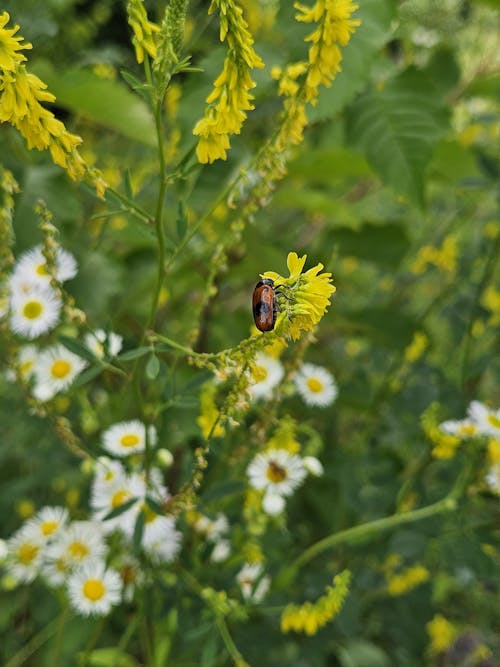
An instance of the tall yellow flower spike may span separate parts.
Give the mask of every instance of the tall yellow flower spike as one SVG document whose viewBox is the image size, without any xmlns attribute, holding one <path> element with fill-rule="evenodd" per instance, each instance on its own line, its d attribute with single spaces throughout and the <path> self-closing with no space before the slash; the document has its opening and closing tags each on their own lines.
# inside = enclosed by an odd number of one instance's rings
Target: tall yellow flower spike
<svg viewBox="0 0 500 667">
<path fill-rule="evenodd" d="M 69 133 L 61 121 L 55 118 L 54 114 L 42 106 L 42 102 L 55 102 L 55 96 L 47 90 L 47 85 L 25 67 L 26 57 L 20 51 L 31 48 L 31 44 L 22 43 L 23 36 L 14 36 L 19 29 L 17 25 L 9 29 L 5 27 L 10 19 L 8 12 L 3 12 L 0 16 L 0 122 L 7 122 L 14 126 L 25 138 L 29 149 L 35 148 L 41 150 L 49 149 L 53 161 L 65 169 L 72 179 L 79 180 L 88 175 L 96 187 L 99 197 L 104 193 L 105 184 L 96 171 L 89 169 L 77 149 L 82 140 L 79 136 Z"/>
<path fill-rule="evenodd" d="M 212 0 L 209 10 L 209 15 L 218 9 L 220 14 L 220 41 L 227 41 L 229 47 L 222 71 L 215 81 L 213 90 L 206 100 L 208 106 L 202 119 L 198 122 L 193 130 L 193 134 L 199 137 L 196 153 L 200 163 L 211 163 L 218 159 L 226 159 L 226 151 L 230 148 L 229 135 L 239 134 L 246 117 L 246 112 L 255 108 L 252 103 L 253 97 L 249 91 L 256 86 L 250 75 L 250 68 L 262 68 L 264 64 L 253 48 L 253 40 L 243 16 L 242 8 L 233 0 Z"/>
<path fill-rule="evenodd" d="M 278 334 L 289 334 L 293 340 L 297 340 L 303 332 L 312 330 L 322 318 L 331 302 L 331 298 L 337 288 L 332 284 L 332 273 L 320 273 L 324 267 L 321 263 L 302 273 L 308 255 L 300 257 L 294 252 L 290 252 L 287 258 L 287 265 L 290 275 L 286 278 L 275 272 L 268 271 L 260 275 L 264 278 L 269 278 L 273 280 L 277 289 L 281 287 L 284 295 L 282 312 L 278 318 L 277 324 Z"/>
</svg>

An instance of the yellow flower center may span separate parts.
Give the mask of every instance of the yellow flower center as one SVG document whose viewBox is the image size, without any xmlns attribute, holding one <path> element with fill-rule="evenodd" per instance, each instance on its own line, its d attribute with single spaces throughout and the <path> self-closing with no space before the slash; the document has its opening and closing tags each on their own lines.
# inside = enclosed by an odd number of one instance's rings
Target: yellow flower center
<svg viewBox="0 0 500 667">
<path fill-rule="evenodd" d="M 62 379 L 68 375 L 71 370 L 71 364 L 67 360 L 61 359 L 57 359 L 52 365 L 51 370 L 51 376 L 57 379 Z"/>
<path fill-rule="evenodd" d="M 145 519 L 145 523 L 151 523 L 157 519 L 159 515 L 150 508 L 147 504 L 143 504 L 142 509 Z"/>
<path fill-rule="evenodd" d="M 287 470 L 272 460 L 268 462 L 268 467 L 266 473 L 267 477 L 269 481 L 275 484 L 279 483 L 283 481 L 287 478 Z"/>
<path fill-rule="evenodd" d="M 105 482 L 106 481 L 110 481 L 114 478 L 115 474 L 112 470 L 108 470 L 110 471 L 107 471 L 104 477 Z"/>
<path fill-rule="evenodd" d="M 48 275 L 47 266 L 45 262 L 38 264 L 35 271 L 38 275 L 42 276 L 46 276 Z"/>
<path fill-rule="evenodd" d="M 130 493 L 126 490 L 120 490 L 113 494 L 111 501 L 111 507 L 116 508 L 123 504 L 130 496 Z"/>
<path fill-rule="evenodd" d="M 252 374 L 254 379 L 256 383 L 265 381 L 267 379 L 268 375 L 268 371 L 265 367 L 261 366 L 255 366 L 252 371 Z"/>
<path fill-rule="evenodd" d="M 72 558 L 80 560 L 84 558 L 88 555 L 89 551 L 87 545 L 83 543 L 78 541 L 74 541 L 68 546 L 68 551 Z"/>
<path fill-rule="evenodd" d="M 131 433 L 130 434 L 126 434 L 122 436 L 120 440 L 120 444 L 124 447 L 130 447 L 138 445 L 140 441 L 139 435 Z"/>
<path fill-rule="evenodd" d="M 52 533 L 58 528 L 59 523 L 57 521 L 53 520 L 51 521 L 46 521 L 41 524 L 41 531 L 44 536 L 48 536 L 53 534 Z"/>
<path fill-rule="evenodd" d="M 323 391 L 324 387 L 322 382 L 316 378 L 312 377 L 307 379 L 306 384 L 309 390 L 313 393 L 320 393 Z"/>
<path fill-rule="evenodd" d="M 40 317 L 43 311 L 43 306 L 41 302 L 37 301 L 29 301 L 24 305 L 23 312 L 23 316 L 27 319 L 31 320 L 35 320 Z"/>
<path fill-rule="evenodd" d="M 104 595 L 106 590 L 103 582 L 99 579 L 88 579 L 83 586 L 83 593 L 86 598 L 94 602 L 100 600 Z"/>
<path fill-rule="evenodd" d="M 40 548 L 36 545 L 28 542 L 21 545 L 18 550 L 18 557 L 21 562 L 25 565 L 30 564 L 36 557 Z"/>
<path fill-rule="evenodd" d="M 500 429 L 500 417 L 499 419 L 496 415 L 490 414 L 488 416 L 488 421 L 493 427 L 498 428 Z"/>
<path fill-rule="evenodd" d="M 461 425 L 458 430 L 458 434 L 465 436 L 472 436 L 476 433 L 477 429 L 477 427 L 473 424 L 464 424 L 466 425 Z"/>
</svg>

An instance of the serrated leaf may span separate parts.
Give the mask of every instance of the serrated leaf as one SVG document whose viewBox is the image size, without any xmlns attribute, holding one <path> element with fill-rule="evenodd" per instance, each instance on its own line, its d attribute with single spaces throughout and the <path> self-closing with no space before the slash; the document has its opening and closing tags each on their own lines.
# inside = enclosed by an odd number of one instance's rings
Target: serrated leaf
<svg viewBox="0 0 500 667">
<path fill-rule="evenodd" d="M 90 350 L 82 343 L 77 339 L 62 335 L 57 338 L 65 348 L 76 355 L 90 362 L 96 362 L 96 357 L 91 350 Z"/>
<path fill-rule="evenodd" d="M 146 104 L 129 90 L 121 82 L 102 79 L 89 70 L 76 68 L 65 70 L 55 68 L 47 62 L 39 61 L 33 64 L 33 70 L 45 82 L 56 97 L 58 105 L 69 109 L 79 116 L 83 116 L 103 126 L 111 129 L 129 138 L 151 146 L 156 146 L 155 132 L 153 119 Z"/>
<path fill-rule="evenodd" d="M 364 151 L 370 164 L 383 181 L 397 192 L 406 196 L 415 204 L 422 207 L 424 200 L 424 175 L 426 167 L 432 156 L 434 146 L 447 129 L 448 113 L 439 97 L 432 94 L 433 85 L 425 73 L 410 68 L 390 82 L 381 90 L 372 90 L 362 95 L 350 109 L 347 119 L 348 136 L 352 145 Z"/>
<path fill-rule="evenodd" d="M 146 354 L 150 353 L 151 349 L 150 347 L 138 347 L 120 354 L 116 358 L 121 361 L 128 361 L 136 359 L 146 355 Z"/>
</svg>

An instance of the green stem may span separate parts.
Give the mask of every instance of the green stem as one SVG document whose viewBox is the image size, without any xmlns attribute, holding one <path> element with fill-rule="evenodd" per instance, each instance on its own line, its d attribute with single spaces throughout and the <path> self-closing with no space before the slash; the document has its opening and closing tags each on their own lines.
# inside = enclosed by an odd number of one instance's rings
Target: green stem
<svg viewBox="0 0 500 667">
<path fill-rule="evenodd" d="M 234 663 L 238 667 L 248 667 L 248 663 L 246 662 L 236 646 L 232 638 L 224 618 L 222 615 L 214 610 L 216 622 L 218 628 L 225 646 Z"/>
<path fill-rule="evenodd" d="M 56 633 L 60 623 L 60 618 L 57 618 L 46 626 L 37 634 L 31 638 L 29 642 L 25 644 L 21 650 L 13 656 L 10 659 L 5 665 L 5 667 L 20 667 L 44 644 Z"/>
<path fill-rule="evenodd" d="M 64 629 L 69 616 L 69 606 L 67 601 L 63 610 L 60 616 L 58 623 L 58 627 L 56 639 L 54 649 L 53 661 L 52 663 L 54 667 L 59 667 L 60 663 L 62 643 L 63 643 Z"/>
<path fill-rule="evenodd" d="M 318 541 L 303 552 L 291 565 L 291 569 L 296 570 L 326 550 L 343 543 L 351 543 L 367 539 L 374 534 L 391 529 L 398 526 L 416 522 L 446 512 L 453 512 L 457 506 L 456 494 L 452 492 L 449 496 L 435 503 L 419 509 L 378 519 L 343 530 Z"/>
<path fill-rule="evenodd" d="M 148 225 L 152 223 L 151 217 L 149 216 L 147 212 L 140 208 L 140 207 L 127 197 L 110 186 L 107 187 L 107 192 L 123 204 L 125 209 L 131 213 L 136 217 L 143 222 L 147 223 Z"/>
<path fill-rule="evenodd" d="M 474 320 L 480 307 L 480 302 L 481 296 L 488 284 L 493 274 L 494 269 L 500 250 L 500 235 L 498 235 L 495 241 L 492 245 L 484 266 L 481 278 L 475 289 L 472 300 L 472 304 L 469 315 L 463 347 L 461 370 L 461 385 L 464 386 L 466 382 L 466 375 L 472 341 L 472 333 Z"/>
</svg>

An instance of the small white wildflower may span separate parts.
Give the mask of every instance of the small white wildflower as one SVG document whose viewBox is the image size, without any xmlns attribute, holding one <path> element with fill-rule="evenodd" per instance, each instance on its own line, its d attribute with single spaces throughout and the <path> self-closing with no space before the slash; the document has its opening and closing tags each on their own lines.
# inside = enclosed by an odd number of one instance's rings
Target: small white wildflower
<svg viewBox="0 0 500 667">
<path fill-rule="evenodd" d="M 35 366 L 35 386 L 33 390 L 33 394 L 38 400 L 43 401 L 49 400 L 58 393 L 69 388 L 75 378 L 87 365 L 86 361 L 68 350 L 64 346 L 57 344 L 44 350 L 40 353 Z"/>
<path fill-rule="evenodd" d="M 86 616 L 91 615 L 103 616 L 108 614 L 113 606 L 121 602 L 122 582 L 119 573 L 112 569 L 106 569 L 103 561 L 94 561 L 81 568 L 71 575 L 68 581 L 68 591 L 71 604 L 76 612 Z"/>
<path fill-rule="evenodd" d="M 262 577 L 263 569 L 259 563 L 253 564 L 246 563 L 241 569 L 236 576 L 237 581 L 239 585 L 244 599 L 259 603 L 266 595 L 270 586 L 270 577 L 266 575 Z"/>
<path fill-rule="evenodd" d="M 97 357 L 102 358 L 106 356 L 114 357 L 122 350 L 123 338 L 119 335 L 113 332 L 108 333 L 102 329 L 98 329 L 90 333 L 85 334 L 84 339 L 85 346 Z"/>
<path fill-rule="evenodd" d="M 247 469 L 247 473 L 250 485 L 259 490 L 269 491 L 273 494 L 286 496 L 291 495 L 296 488 L 300 485 L 306 476 L 306 472 L 301 457 L 297 455 L 293 455 L 283 449 L 272 449 L 257 455 L 249 465 Z"/>
<path fill-rule="evenodd" d="M 484 404 L 478 401 L 472 401 L 469 406 L 468 411 L 468 416 L 477 425 L 479 434 L 493 436 L 500 440 L 500 410 L 490 409 Z"/>
<path fill-rule="evenodd" d="M 329 371 L 323 367 L 308 363 L 304 363 L 294 377 L 294 381 L 298 392 L 307 405 L 325 407 L 332 404 L 336 399 L 338 392 L 337 386 L 333 377 Z"/>
<path fill-rule="evenodd" d="M 110 453 L 121 457 L 125 457 L 135 453 L 144 451 L 146 444 L 146 428 L 144 424 L 138 420 L 131 420 L 117 423 L 108 428 L 103 434 L 103 447 Z M 156 430 L 151 426 L 148 433 L 151 444 L 155 444 L 156 440 Z"/>
<path fill-rule="evenodd" d="M 251 370 L 251 378 L 249 386 L 250 393 L 253 399 L 266 399 L 272 396 L 273 389 L 277 386 L 284 376 L 284 370 L 280 361 L 259 351 L 256 356 L 255 363 Z"/>
<path fill-rule="evenodd" d="M 34 339 L 52 330 L 59 322 L 62 303 L 56 292 L 49 287 L 34 285 L 28 291 L 12 294 L 10 302 L 10 327 L 13 332 L 28 339 Z"/>
</svg>

